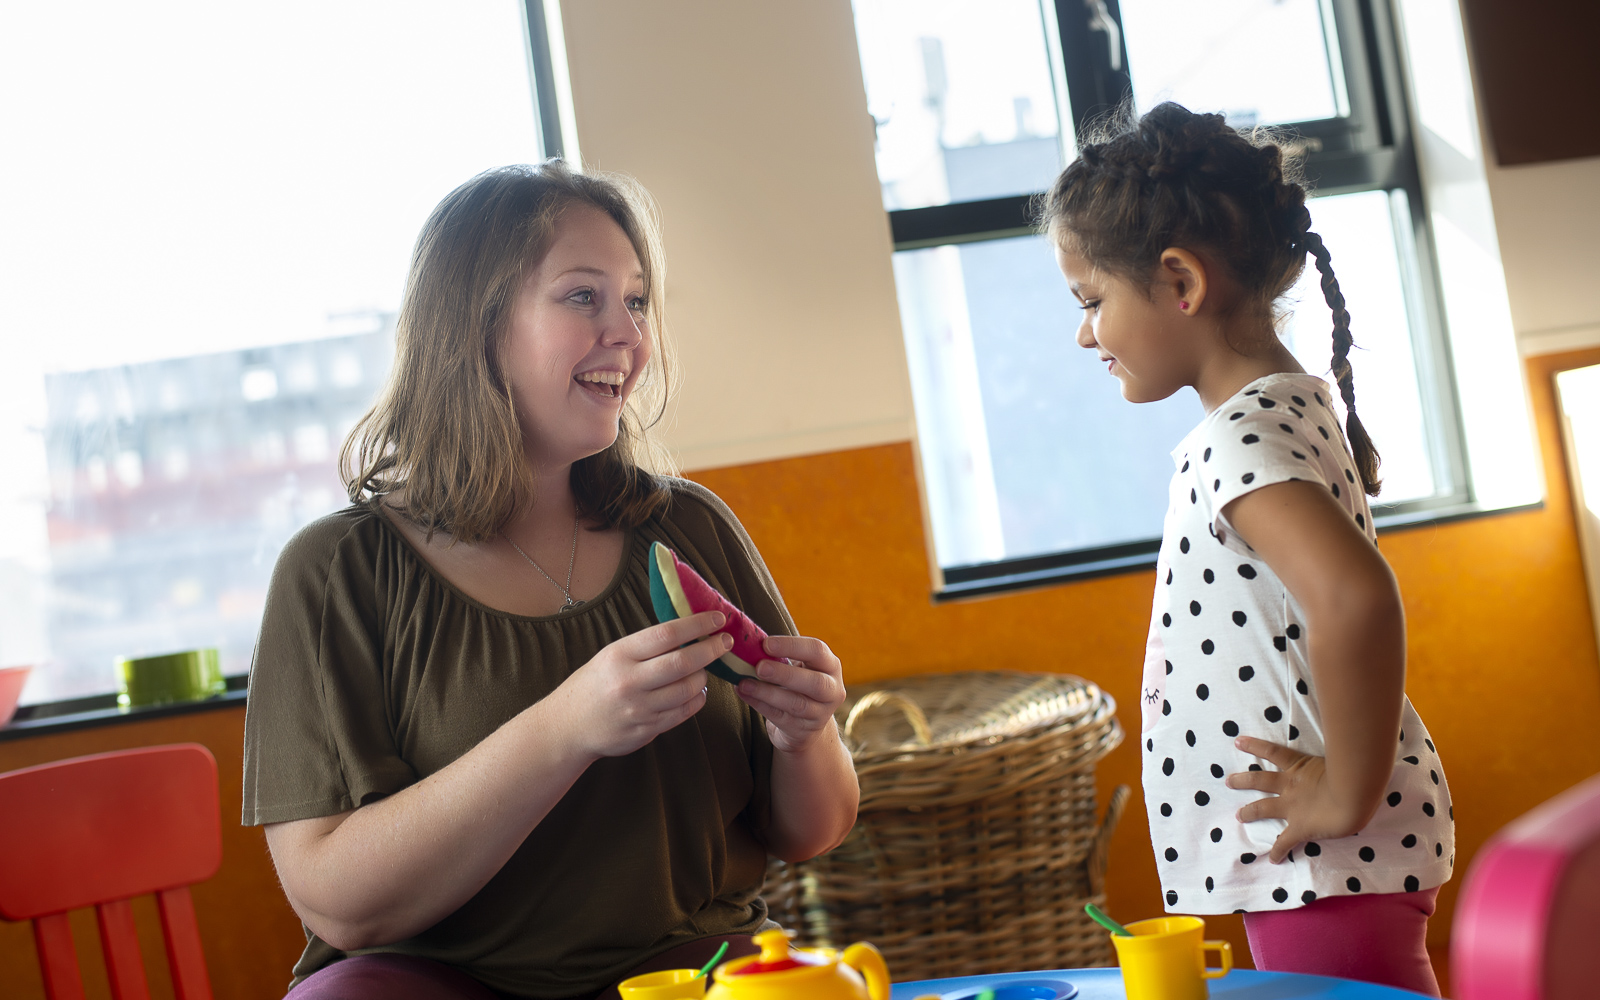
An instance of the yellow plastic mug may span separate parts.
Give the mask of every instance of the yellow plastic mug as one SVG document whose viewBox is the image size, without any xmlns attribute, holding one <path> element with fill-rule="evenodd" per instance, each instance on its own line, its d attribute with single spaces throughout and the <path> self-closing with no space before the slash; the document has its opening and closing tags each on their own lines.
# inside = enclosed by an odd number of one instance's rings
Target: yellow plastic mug
<svg viewBox="0 0 1600 1000">
<path fill-rule="evenodd" d="M 1111 939 L 1117 951 L 1128 1000 L 1204 1000 L 1209 996 L 1205 980 L 1220 978 L 1233 968 L 1230 942 L 1203 940 L 1204 921 L 1197 917 L 1177 916 L 1138 921 L 1125 926 L 1133 936 L 1112 935 Z M 1212 970 L 1205 965 L 1205 951 L 1218 951 L 1220 967 Z"/>
<path fill-rule="evenodd" d="M 647 973 L 624 980 L 617 987 L 622 1000 L 700 1000 L 704 997 L 709 976 L 697 977 L 698 969 L 678 969 Z"/>
</svg>

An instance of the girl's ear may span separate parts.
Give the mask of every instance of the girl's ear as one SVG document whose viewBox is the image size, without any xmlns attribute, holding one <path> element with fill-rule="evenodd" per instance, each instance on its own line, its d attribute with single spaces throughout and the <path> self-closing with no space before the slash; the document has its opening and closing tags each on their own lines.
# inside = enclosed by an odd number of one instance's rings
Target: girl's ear
<svg viewBox="0 0 1600 1000">
<path fill-rule="evenodd" d="M 1210 288 L 1205 265 L 1197 255 L 1183 248 L 1169 247 L 1161 253 L 1154 285 L 1160 298 L 1187 316 L 1193 316 L 1200 310 Z"/>
</svg>

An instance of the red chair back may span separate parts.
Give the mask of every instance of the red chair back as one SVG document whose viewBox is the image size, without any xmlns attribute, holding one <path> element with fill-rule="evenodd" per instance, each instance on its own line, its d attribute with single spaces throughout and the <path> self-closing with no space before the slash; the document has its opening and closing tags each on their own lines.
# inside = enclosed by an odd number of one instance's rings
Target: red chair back
<svg viewBox="0 0 1600 1000">
<path fill-rule="evenodd" d="M 216 762 L 205 746 L 182 744 L 86 756 L 0 774 L 0 917 L 32 921 L 48 999 L 79 1000 L 85 995 L 67 918 L 68 910 L 95 906 L 113 1000 L 148 1000 L 149 993 L 128 899 L 145 894 L 156 895 L 176 1000 L 212 1000 L 188 885 L 210 878 L 221 864 L 221 843 Z"/>
<path fill-rule="evenodd" d="M 1600 776 L 1596 776 L 1544 803 L 1499 831 L 1478 853 L 1464 883 L 1452 929 L 1450 974 L 1457 1000 L 1575 1000 L 1600 996 Z"/>
</svg>

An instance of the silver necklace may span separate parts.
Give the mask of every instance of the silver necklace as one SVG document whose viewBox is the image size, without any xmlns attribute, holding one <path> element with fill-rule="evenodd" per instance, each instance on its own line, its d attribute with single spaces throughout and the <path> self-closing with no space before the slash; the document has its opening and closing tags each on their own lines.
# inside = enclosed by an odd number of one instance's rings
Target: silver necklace
<svg viewBox="0 0 1600 1000">
<path fill-rule="evenodd" d="M 542 576 L 563 593 L 565 601 L 558 613 L 567 613 L 587 603 L 573 598 L 570 588 L 575 560 L 576 544 L 578 537 L 579 516 L 575 509 L 573 527 L 572 548 L 569 557 L 569 566 L 566 586 L 559 583 L 513 541 L 508 536 L 503 534 L 505 539 L 519 555 L 539 572 Z"/>
</svg>

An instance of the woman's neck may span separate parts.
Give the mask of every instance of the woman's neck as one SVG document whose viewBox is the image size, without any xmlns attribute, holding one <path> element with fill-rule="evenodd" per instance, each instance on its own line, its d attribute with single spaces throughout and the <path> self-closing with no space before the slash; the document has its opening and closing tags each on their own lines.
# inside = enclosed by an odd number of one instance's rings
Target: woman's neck
<svg viewBox="0 0 1600 1000">
<path fill-rule="evenodd" d="M 534 494 L 531 501 L 513 519 L 508 528 L 519 525 L 525 528 L 533 528 L 554 522 L 570 523 L 577 512 L 577 503 L 571 480 L 572 464 L 555 467 L 546 466 L 533 468 Z"/>
</svg>

